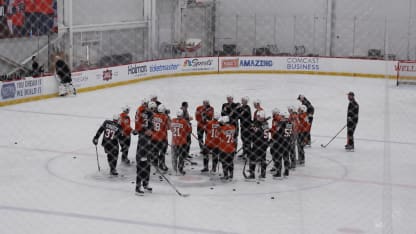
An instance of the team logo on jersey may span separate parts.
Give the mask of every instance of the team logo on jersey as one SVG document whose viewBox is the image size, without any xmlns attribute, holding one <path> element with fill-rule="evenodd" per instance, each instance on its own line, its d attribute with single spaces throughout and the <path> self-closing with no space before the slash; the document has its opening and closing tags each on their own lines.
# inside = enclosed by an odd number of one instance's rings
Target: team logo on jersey
<svg viewBox="0 0 416 234">
<path fill-rule="evenodd" d="M 16 88 L 15 83 L 7 83 L 2 85 L 1 92 L 2 99 L 5 99 L 14 98 L 16 94 Z"/>
<path fill-rule="evenodd" d="M 102 77 L 104 81 L 108 81 L 111 80 L 113 75 L 112 70 L 107 70 L 109 69 L 105 70 L 104 69 Z"/>
<path fill-rule="evenodd" d="M 222 68 L 235 68 L 239 67 L 239 59 L 224 59 L 226 60 L 222 60 L 221 67 Z"/>
</svg>

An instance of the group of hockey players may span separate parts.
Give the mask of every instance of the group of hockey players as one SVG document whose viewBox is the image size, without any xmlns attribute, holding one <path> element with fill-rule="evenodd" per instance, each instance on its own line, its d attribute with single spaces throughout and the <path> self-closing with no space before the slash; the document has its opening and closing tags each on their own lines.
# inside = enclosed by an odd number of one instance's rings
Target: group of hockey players
<svg viewBox="0 0 416 234">
<path fill-rule="evenodd" d="M 193 134 L 191 122 L 193 118 L 189 114 L 187 102 L 183 102 L 173 118 L 169 117 L 171 111 L 159 102 L 156 95 L 152 95 L 149 100 L 143 99 L 141 105 L 137 108 L 134 121 L 134 128 L 131 127 L 130 112 L 130 107 L 124 106 L 120 114 L 114 115 L 113 120 L 105 120 L 93 138 L 93 143 L 97 146 L 99 137 L 103 134 L 102 145 L 107 155 L 111 175 L 118 175 L 116 166 L 121 145 L 121 163 L 131 165 L 128 155 L 132 135 L 138 135 L 138 140 L 136 154 L 136 194 L 141 195 L 146 191 L 153 191 L 149 184 L 151 165 L 160 173 L 164 173 L 169 170 L 165 162 L 165 155 L 170 146 L 172 154 L 172 171 L 179 175 L 186 175 L 184 168 L 185 161 L 190 161 L 190 146 L 192 138 L 197 139 L 203 159 L 203 167 L 200 173 L 208 173 L 215 174 L 218 170 L 218 166 L 222 165 L 223 176 L 220 178 L 224 181 L 232 180 L 234 175 L 234 162 L 238 153 L 242 151 L 238 158 L 245 160 L 243 175 L 248 181 L 256 178 L 256 165 L 261 170 L 258 179 L 265 179 L 267 166 L 273 161 L 273 177 L 279 178 L 289 175 L 289 170 L 305 163 L 304 147 L 310 144 L 310 133 L 314 111 L 313 107 L 304 95 L 299 95 L 298 100 L 302 103 L 297 107 L 289 106 L 287 111 L 280 111 L 276 108 L 272 110 L 272 117 L 267 117 L 259 99 L 253 101 L 254 111 L 252 115 L 248 97 L 241 98 L 241 103 L 235 102 L 232 95 L 227 96 L 227 102 L 222 105 L 221 112 L 215 112 L 208 99 L 202 101 L 202 105 L 197 107 L 195 113 L 195 119 L 197 123 L 197 134 Z M 266 153 L 269 148 L 272 159 L 269 163 L 266 159 Z M 239 149 L 237 144 L 239 135 L 243 144 Z M 171 130 L 171 142 L 168 141 L 168 130 Z M 268 119 L 272 119 L 271 128 L 268 123 Z M 211 158 L 211 170 L 208 166 Z M 248 176 L 246 172 L 246 165 L 248 165 Z"/>
</svg>

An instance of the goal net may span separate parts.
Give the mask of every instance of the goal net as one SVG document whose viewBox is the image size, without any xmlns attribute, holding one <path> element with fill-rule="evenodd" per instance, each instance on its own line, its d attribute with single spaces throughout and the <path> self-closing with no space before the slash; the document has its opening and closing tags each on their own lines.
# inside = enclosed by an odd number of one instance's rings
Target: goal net
<svg viewBox="0 0 416 234">
<path fill-rule="evenodd" d="M 397 86 L 400 84 L 416 84 L 416 61 L 398 61 L 396 68 L 397 74 L 397 83 L 396 81 Z"/>
</svg>

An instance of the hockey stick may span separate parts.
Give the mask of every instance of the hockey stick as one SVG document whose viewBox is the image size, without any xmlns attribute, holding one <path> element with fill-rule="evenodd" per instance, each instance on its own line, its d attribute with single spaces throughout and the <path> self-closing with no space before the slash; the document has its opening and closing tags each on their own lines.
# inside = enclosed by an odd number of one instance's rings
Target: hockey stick
<svg viewBox="0 0 416 234">
<path fill-rule="evenodd" d="M 190 160 L 191 159 L 189 159 L 185 157 L 184 160 L 188 162 L 192 165 L 198 165 L 198 163 Z"/>
<path fill-rule="evenodd" d="M 344 125 L 340 131 L 325 145 L 321 144 L 322 149 L 323 148 L 326 148 L 340 133 L 345 129 L 347 125 Z"/>
<path fill-rule="evenodd" d="M 100 166 L 98 154 L 98 150 L 97 145 L 95 145 L 96 151 L 96 155 L 97 161 L 98 171 L 100 171 Z"/>
<path fill-rule="evenodd" d="M 156 166 L 155 168 L 156 170 L 159 175 L 173 188 L 178 195 L 182 197 L 187 197 L 191 195 L 189 194 L 181 193 L 174 184 L 172 184 L 168 178 L 162 173 L 160 171 Z"/>
<path fill-rule="evenodd" d="M 244 178 L 247 179 L 248 179 L 248 176 L 247 176 L 245 171 L 248 159 L 246 158 L 243 168 L 243 169 L 242 173 Z"/>
</svg>

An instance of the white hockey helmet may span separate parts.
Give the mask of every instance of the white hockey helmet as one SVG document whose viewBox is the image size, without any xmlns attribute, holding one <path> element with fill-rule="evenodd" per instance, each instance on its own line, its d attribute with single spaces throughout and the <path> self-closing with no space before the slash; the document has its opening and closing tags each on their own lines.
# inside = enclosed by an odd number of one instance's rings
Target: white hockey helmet
<svg viewBox="0 0 416 234">
<path fill-rule="evenodd" d="M 118 114 L 114 114 L 113 117 L 114 122 L 115 121 L 119 121 L 120 119 L 120 115 Z"/>
<path fill-rule="evenodd" d="M 160 105 L 159 105 L 157 109 L 159 113 L 165 113 L 166 109 L 164 105 L 162 104 Z"/>
<path fill-rule="evenodd" d="M 148 99 L 147 98 L 143 98 L 141 101 L 141 104 L 144 105 L 148 103 Z"/>
<path fill-rule="evenodd" d="M 290 115 L 287 111 L 285 111 L 281 113 L 281 116 L 286 119 L 287 119 L 291 116 Z"/>
<path fill-rule="evenodd" d="M 150 101 L 148 104 L 148 108 L 150 108 L 152 110 L 156 110 L 157 109 L 157 105 L 156 102 Z"/>
<path fill-rule="evenodd" d="M 290 111 L 294 111 L 295 109 L 296 108 L 292 105 L 288 105 L 290 106 L 287 106 L 287 110 Z"/>
<path fill-rule="evenodd" d="M 219 120 L 221 117 L 220 113 L 216 112 L 214 114 L 214 119 Z"/>
<path fill-rule="evenodd" d="M 130 106 L 128 105 L 126 105 L 122 107 L 122 111 L 126 113 L 128 113 L 130 110 Z"/>
<path fill-rule="evenodd" d="M 229 121 L 229 116 L 223 116 L 220 118 L 220 122 L 224 123 L 228 123 Z"/>
<path fill-rule="evenodd" d="M 299 111 L 302 112 L 306 112 L 307 111 L 307 107 L 304 105 L 300 105 L 299 107 Z"/>
<path fill-rule="evenodd" d="M 157 95 L 153 94 L 152 93 L 149 97 L 150 100 L 157 99 Z"/>
<path fill-rule="evenodd" d="M 259 99 L 255 99 L 253 102 L 253 105 L 261 105 L 261 101 Z"/>
<path fill-rule="evenodd" d="M 180 109 L 179 110 L 178 109 L 176 113 L 177 117 L 182 117 L 183 115 L 183 111 L 184 110 Z"/>
<path fill-rule="evenodd" d="M 280 114 L 280 110 L 278 108 L 274 108 L 272 111 L 272 115 L 276 115 Z"/>
</svg>

